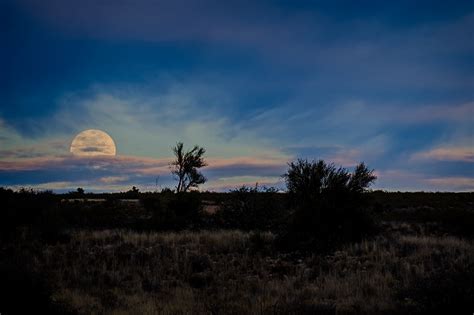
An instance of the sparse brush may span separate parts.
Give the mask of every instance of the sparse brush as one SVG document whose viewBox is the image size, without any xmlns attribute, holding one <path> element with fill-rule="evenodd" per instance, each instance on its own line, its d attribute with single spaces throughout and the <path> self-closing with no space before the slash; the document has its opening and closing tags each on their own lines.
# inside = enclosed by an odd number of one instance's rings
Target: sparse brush
<svg viewBox="0 0 474 315">
<path fill-rule="evenodd" d="M 134 232 L 129 230 L 83 231 L 72 232 L 70 243 L 47 246 L 38 262 L 41 269 L 50 270 L 57 289 L 53 295 L 56 300 L 69 305 L 81 313 L 127 313 L 131 311 L 141 313 L 215 313 L 234 314 L 249 313 L 278 314 L 333 314 L 337 313 L 360 314 L 396 313 L 405 310 L 416 312 L 431 308 L 427 299 L 436 296 L 436 279 L 452 275 L 443 287 L 448 288 L 460 278 L 455 271 L 465 271 L 464 277 L 470 280 L 471 269 L 465 269 L 474 262 L 474 245 L 469 241 L 453 237 L 438 237 L 394 234 L 391 239 L 381 235 L 377 237 L 341 247 L 338 251 L 323 255 L 312 254 L 306 256 L 295 253 L 280 253 L 273 248 L 275 237 L 272 233 L 229 231 Z M 451 303 L 466 301 L 466 295 L 450 294 L 448 298 Z M 472 292 L 472 285 L 464 281 L 463 288 L 464 292 Z"/>
</svg>

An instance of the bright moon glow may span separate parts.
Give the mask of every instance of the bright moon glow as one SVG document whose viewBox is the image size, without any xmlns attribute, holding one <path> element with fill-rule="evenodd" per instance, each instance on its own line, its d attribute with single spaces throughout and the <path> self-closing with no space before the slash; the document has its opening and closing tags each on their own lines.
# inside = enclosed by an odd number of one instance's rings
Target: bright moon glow
<svg viewBox="0 0 474 315">
<path fill-rule="evenodd" d="M 80 132 L 74 139 L 71 144 L 70 152 L 78 156 L 116 156 L 116 148 L 115 144 L 113 140 L 108 134 L 103 131 L 94 129 L 90 129 Z"/>
</svg>

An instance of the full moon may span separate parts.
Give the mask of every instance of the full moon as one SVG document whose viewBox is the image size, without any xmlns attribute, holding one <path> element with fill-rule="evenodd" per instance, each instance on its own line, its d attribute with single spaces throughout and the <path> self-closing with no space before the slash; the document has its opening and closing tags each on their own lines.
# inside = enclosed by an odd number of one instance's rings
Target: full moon
<svg viewBox="0 0 474 315">
<path fill-rule="evenodd" d="M 103 131 L 94 129 L 89 129 L 83 131 L 76 135 L 71 144 L 70 149 L 71 153 L 77 156 L 86 156 L 90 157 L 97 156 L 116 156 L 116 147 L 114 142 L 110 135 Z"/>
</svg>

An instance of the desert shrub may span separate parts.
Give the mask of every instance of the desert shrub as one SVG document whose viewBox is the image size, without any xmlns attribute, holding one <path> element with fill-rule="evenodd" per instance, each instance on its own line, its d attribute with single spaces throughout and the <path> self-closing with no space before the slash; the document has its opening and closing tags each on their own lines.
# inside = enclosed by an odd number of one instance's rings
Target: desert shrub
<svg viewBox="0 0 474 315">
<path fill-rule="evenodd" d="M 450 313 L 463 314 L 470 314 L 474 308 L 474 264 L 470 263 L 457 269 L 440 270 L 428 275 L 419 276 L 412 281 L 413 285 L 400 291 L 398 295 L 399 299 L 405 302 L 410 301 L 399 307 L 404 313 L 417 314 L 446 314 Z"/>
<path fill-rule="evenodd" d="M 142 198 L 142 203 L 146 210 L 152 213 L 152 227 L 158 229 L 164 230 L 171 229 L 199 228 L 202 208 L 201 199 L 198 192 L 174 193 L 171 191 L 167 191 L 160 194 L 155 194 Z"/>
<path fill-rule="evenodd" d="M 95 228 L 99 228 L 130 227 L 127 223 L 126 217 L 124 213 L 125 207 L 116 200 L 108 200 L 105 202 L 82 201 L 68 202 L 61 204 L 61 213 L 67 223 L 67 225 L 72 227 Z"/>
<path fill-rule="evenodd" d="M 248 187 L 245 186 L 231 191 L 227 197 L 227 199 L 222 202 L 222 206 L 216 215 L 219 226 L 232 229 L 253 230 L 277 230 L 283 219 L 287 215 L 286 208 L 286 201 L 283 195 L 277 193 L 275 189 L 269 188 Z"/>
<path fill-rule="evenodd" d="M 44 275 L 35 270 L 25 262 L 26 257 L 17 262 L 12 257 L 8 257 L 8 260 L 1 260 L 0 263 L 0 294 L 0 309 L 2 314 L 31 314 L 35 313 L 44 314 L 73 314 L 77 313 L 62 303 L 54 302 L 52 298 L 53 289 L 50 283 L 45 279 Z"/>
<path fill-rule="evenodd" d="M 152 193 L 154 194 L 143 194 L 140 198 L 140 202 L 144 208 L 146 210 L 152 213 L 156 209 L 160 208 L 161 206 L 161 195 L 156 193 Z"/>
<path fill-rule="evenodd" d="M 27 227 L 34 232 L 40 237 L 49 241 L 53 241 L 60 235 L 63 228 L 63 221 L 57 207 L 59 203 L 58 197 L 49 191 L 38 191 L 23 189 L 17 191 L 13 191 L 9 189 L 0 188 L 0 198 L 2 205 L 2 209 L 0 212 L 0 231 L 2 240 L 8 240 L 14 237 L 20 227 Z"/>
<path fill-rule="evenodd" d="M 65 230 L 66 230 L 68 226 L 65 218 L 60 208 L 57 203 L 55 205 L 47 208 L 43 209 L 41 215 L 38 219 L 36 223 L 35 228 L 39 233 L 42 240 L 49 243 L 63 242 L 67 242 L 69 239 L 69 237 Z"/>
<path fill-rule="evenodd" d="M 317 162 L 310 162 L 306 160 L 298 160 L 289 164 L 289 170 L 284 174 L 294 213 L 287 229 L 280 235 L 279 244 L 285 247 L 296 247 L 308 249 L 328 249 L 347 241 L 355 241 L 368 234 L 373 230 L 374 226 L 373 218 L 366 209 L 367 201 L 365 191 L 377 177 L 363 163 L 359 164 L 352 173 L 342 167 L 337 168 L 332 164 L 327 164 L 321 160 Z"/>
<path fill-rule="evenodd" d="M 458 207 L 436 208 L 424 206 L 417 207 L 414 207 L 397 209 L 393 209 L 383 214 L 383 218 L 387 220 L 401 221 L 426 224 L 427 223 L 435 223 L 435 232 L 442 234 L 447 233 L 464 237 L 473 237 L 474 235 L 474 211 L 468 208 Z"/>
</svg>

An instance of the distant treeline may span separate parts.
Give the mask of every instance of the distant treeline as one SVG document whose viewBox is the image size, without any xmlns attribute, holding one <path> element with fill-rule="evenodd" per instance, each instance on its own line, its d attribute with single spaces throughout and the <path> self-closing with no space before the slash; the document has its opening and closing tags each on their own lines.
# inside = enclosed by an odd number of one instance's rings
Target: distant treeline
<svg viewBox="0 0 474 315">
<path fill-rule="evenodd" d="M 296 205 L 290 193 L 282 193 L 275 190 L 255 187 L 243 187 L 226 193 L 208 192 L 192 192 L 176 194 L 169 190 L 163 192 L 107 193 L 96 194 L 86 193 L 81 196 L 74 193 L 56 194 L 49 191 L 15 190 L 0 188 L 0 214 L 1 236 L 3 240 L 13 237 L 26 230 L 35 233 L 36 237 L 49 241 L 60 240 L 66 230 L 76 228 L 126 228 L 138 230 L 231 229 L 272 231 L 282 236 L 282 242 L 288 237 L 294 245 L 293 236 L 306 246 L 322 246 L 314 243 L 316 238 L 324 240 L 324 244 L 343 242 L 345 238 L 350 239 L 362 237 L 367 233 L 372 233 L 377 224 L 384 220 L 399 220 L 423 223 L 436 222 L 442 228 L 464 236 L 474 236 L 474 193 L 456 193 L 396 192 L 370 191 L 363 194 L 364 202 L 349 199 L 345 205 L 320 204 Z M 77 200 L 65 202 L 65 199 L 103 199 L 103 202 L 85 202 Z M 140 199 L 138 203 L 124 203 L 119 200 L 132 198 Z M 216 211 L 211 213 L 203 211 L 208 204 L 214 206 Z M 295 236 L 296 231 L 304 235 Z M 308 210 L 299 210 L 304 206 Z"/>
<path fill-rule="evenodd" d="M 369 190 L 366 192 L 374 202 L 380 202 L 390 206 L 397 207 L 424 206 L 430 205 L 437 206 L 444 204 L 450 206 L 452 202 L 457 203 L 474 202 L 474 192 L 426 192 L 424 191 L 410 192 L 379 190 Z M 108 200 L 131 199 L 141 199 L 146 196 L 157 196 L 168 193 L 173 192 L 173 190 L 166 188 L 159 191 L 154 191 L 140 192 L 137 188 L 124 192 L 84 192 L 73 191 L 62 193 L 58 193 L 48 190 L 38 190 L 25 188 L 16 190 L 6 187 L 0 187 L 0 193 L 9 192 L 19 194 L 23 193 L 36 194 L 48 194 L 53 195 L 61 199 L 103 199 Z M 242 189 L 253 190 L 259 193 L 272 193 L 280 195 L 285 199 L 289 192 L 276 189 L 277 188 L 255 185 L 257 186 L 243 186 L 239 188 L 225 192 L 205 191 L 194 191 L 191 193 L 198 193 L 202 200 L 206 200 L 218 203 L 225 201 L 232 194 Z"/>
</svg>

